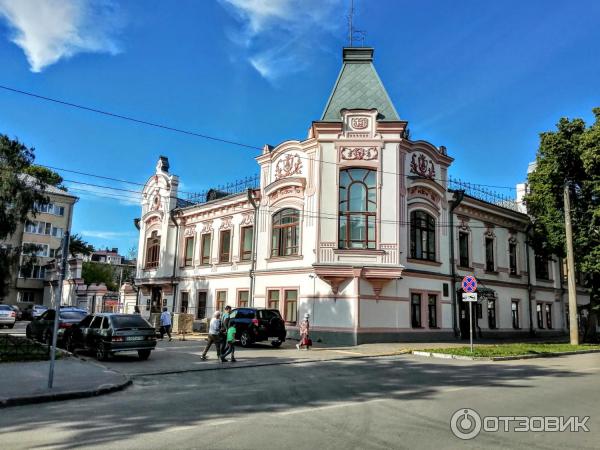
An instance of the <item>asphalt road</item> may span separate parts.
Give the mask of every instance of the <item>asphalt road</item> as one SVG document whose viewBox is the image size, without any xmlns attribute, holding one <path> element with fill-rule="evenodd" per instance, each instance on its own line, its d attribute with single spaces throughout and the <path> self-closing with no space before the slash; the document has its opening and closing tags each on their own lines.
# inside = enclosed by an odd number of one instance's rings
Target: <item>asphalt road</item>
<svg viewBox="0 0 600 450">
<path fill-rule="evenodd" d="M 36 448 L 88 448 L 151 449 L 155 448 L 276 449 L 465 448 L 597 448 L 600 441 L 600 354 L 589 354 L 557 358 L 497 363 L 478 363 L 441 360 L 405 356 L 332 361 L 137 377 L 130 389 L 106 396 L 56 403 L 16 407 L 0 410 L 0 444 L 7 449 Z M 564 415 L 592 416 L 587 423 L 590 432 L 482 433 L 473 440 L 463 442 L 451 434 L 449 423 L 453 412 L 464 407 L 473 408 L 483 416 Z"/>
</svg>

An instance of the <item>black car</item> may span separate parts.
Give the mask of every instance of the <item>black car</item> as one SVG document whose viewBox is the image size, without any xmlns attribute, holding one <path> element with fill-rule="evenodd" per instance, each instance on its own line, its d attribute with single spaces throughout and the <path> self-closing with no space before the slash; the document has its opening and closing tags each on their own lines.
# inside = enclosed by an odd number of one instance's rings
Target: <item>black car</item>
<svg viewBox="0 0 600 450">
<path fill-rule="evenodd" d="M 56 313 L 54 309 L 48 309 L 41 315 L 33 318 L 26 328 L 26 337 L 37 340 L 46 344 L 51 345 L 52 341 L 53 330 Z M 87 311 L 81 309 L 70 307 L 60 308 L 60 316 L 58 328 L 57 345 L 63 345 L 65 331 L 82 320 L 87 315 Z"/>
<path fill-rule="evenodd" d="M 156 346 L 155 328 L 138 314 L 131 314 L 101 313 L 103 314 L 88 315 L 79 323 L 70 328 L 65 336 L 66 348 L 72 352 L 81 349 L 94 352 L 98 360 L 105 360 L 116 352 L 131 351 L 137 351 L 140 360 L 148 359 L 152 351 Z"/>
<path fill-rule="evenodd" d="M 230 313 L 230 323 L 235 324 L 236 330 L 236 339 L 239 340 L 243 347 L 247 347 L 256 342 L 268 340 L 274 338 L 271 343 L 274 347 L 278 347 L 286 340 L 286 334 L 285 323 L 279 311 L 275 309 L 237 308 Z"/>
</svg>

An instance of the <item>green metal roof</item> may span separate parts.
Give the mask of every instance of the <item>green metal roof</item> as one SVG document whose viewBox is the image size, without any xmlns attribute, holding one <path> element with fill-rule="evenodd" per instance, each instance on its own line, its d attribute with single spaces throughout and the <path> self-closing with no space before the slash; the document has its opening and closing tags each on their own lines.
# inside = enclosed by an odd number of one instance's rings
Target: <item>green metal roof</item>
<svg viewBox="0 0 600 450">
<path fill-rule="evenodd" d="M 355 47 L 343 48 L 343 65 L 326 106 L 321 121 L 341 121 L 340 110 L 345 109 L 377 109 L 380 115 L 378 119 L 387 121 L 400 119 L 372 63 L 373 59 L 373 48 Z"/>
</svg>

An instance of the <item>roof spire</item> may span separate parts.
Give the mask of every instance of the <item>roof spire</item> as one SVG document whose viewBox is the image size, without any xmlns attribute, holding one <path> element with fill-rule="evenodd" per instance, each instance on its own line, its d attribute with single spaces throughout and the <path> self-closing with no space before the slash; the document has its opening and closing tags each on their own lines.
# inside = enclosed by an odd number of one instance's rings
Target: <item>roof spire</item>
<svg viewBox="0 0 600 450">
<path fill-rule="evenodd" d="M 364 46 L 366 34 L 366 31 L 358 30 L 354 29 L 353 23 L 354 11 L 354 0 L 350 0 L 350 7 L 348 17 L 348 35 L 349 47 L 353 47 L 354 41 L 359 39 L 361 42 L 361 46 L 365 47 Z"/>
</svg>

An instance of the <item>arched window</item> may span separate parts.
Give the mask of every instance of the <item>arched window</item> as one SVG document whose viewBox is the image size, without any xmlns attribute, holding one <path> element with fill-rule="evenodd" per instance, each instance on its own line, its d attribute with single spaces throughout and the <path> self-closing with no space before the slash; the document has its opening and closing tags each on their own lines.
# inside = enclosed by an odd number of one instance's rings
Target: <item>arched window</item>
<svg viewBox="0 0 600 450">
<path fill-rule="evenodd" d="M 146 245 L 146 261 L 145 268 L 154 268 L 158 267 L 159 263 L 160 247 L 160 237 L 157 232 L 158 231 L 153 231 L 150 236 L 147 240 Z"/>
<path fill-rule="evenodd" d="M 291 208 L 286 208 L 273 215 L 272 224 L 272 239 L 271 256 L 289 256 L 298 255 L 299 241 L 299 211 Z"/>
<path fill-rule="evenodd" d="M 411 230 L 410 231 L 410 258 L 419 259 L 432 261 L 436 261 L 435 228 L 435 219 L 429 214 L 423 211 L 420 210 L 411 212 L 410 217 Z"/>
<path fill-rule="evenodd" d="M 356 168 L 340 170 L 339 205 L 339 248 L 352 249 L 376 249 L 376 214 L 377 206 L 376 183 L 376 171 L 374 170 Z"/>
</svg>

